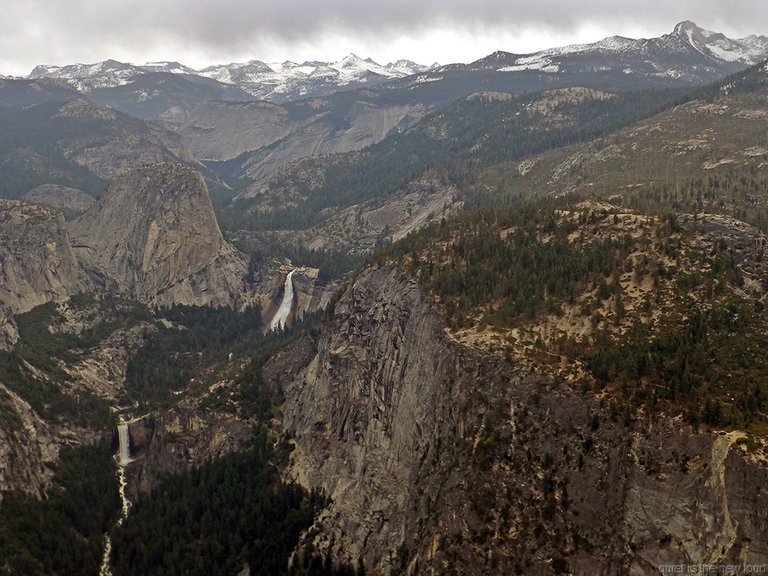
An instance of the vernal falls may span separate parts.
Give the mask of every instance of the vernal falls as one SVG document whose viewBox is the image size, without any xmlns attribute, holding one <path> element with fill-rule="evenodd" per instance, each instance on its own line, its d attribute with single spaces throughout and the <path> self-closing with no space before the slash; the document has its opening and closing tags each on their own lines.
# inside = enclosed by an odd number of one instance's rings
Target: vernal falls
<svg viewBox="0 0 768 576">
<path fill-rule="evenodd" d="M 121 419 L 117 427 L 119 447 L 115 459 L 118 465 L 119 492 L 122 505 L 122 510 L 121 515 L 117 522 L 117 526 L 121 526 L 129 511 L 131 504 L 126 495 L 126 491 L 127 481 L 125 473 L 125 467 L 133 460 L 130 455 L 130 437 L 128 423 Z M 104 552 L 101 566 L 99 576 L 113 576 L 110 568 L 111 548 L 111 538 L 109 533 L 105 533 L 105 539 Z"/>
</svg>

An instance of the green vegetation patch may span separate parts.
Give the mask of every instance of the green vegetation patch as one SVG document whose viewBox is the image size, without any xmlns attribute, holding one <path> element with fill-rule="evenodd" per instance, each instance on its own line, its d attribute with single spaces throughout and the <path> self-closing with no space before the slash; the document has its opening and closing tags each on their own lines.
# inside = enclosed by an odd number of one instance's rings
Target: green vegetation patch
<svg viewBox="0 0 768 576">
<path fill-rule="evenodd" d="M 4 493 L 0 510 L 0 572 L 3 576 L 98 575 L 103 551 L 103 536 L 114 524 L 120 509 L 117 481 L 115 477 L 111 441 L 104 440 L 97 444 L 76 448 L 63 447 L 60 456 L 61 460 L 55 467 L 54 486 L 43 499 L 21 494 Z"/>
<path fill-rule="evenodd" d="M 136 303 L 110 299 L 98 300 L 89 295 L 79 295 L 70 299 L 68 305 L 73 312 L 81 316 L 89 327 L 80 333 L 67 332 L 61 329 L 64 322 L 62 314 L 55 302 L 48 302 L 16 317 L 20 339 L 11 352 L 0 351 L 0 372 L 3 384 L 22 398 L 44 419 L 52 421 L 59 420 L 86 427 L 107 427 L 112 421 L 108 403 L 94 394 L 83 390 L 65 391 L 62 386 L 68 379 L 61 365 L 76 363 L 82 351 L 96 345 L 119 328 L 126 328 L 153 319 L 146 307 Z"/>
<path fill-rule="evenodd" d="M 225 456 L 167 480 L 149 495 L 143 495 L 132 508 L 129 517 L 115 532 L 113 542 L 113 572 L 116 576 L 137 574 L 170 576 L 177 575 L 219 575 L 234 574 L 248 564 L 253 574 L 288 574 L 288 559 L 299 541 L 300 534 L 312 524 L 316 514 L 328 503 L 320 493 L 309 493 L 296 484 L 281 482 L 277 469 L 269 461 L 276 455 L 264 431 L 254 437 L 251 446 L 241 452 Z"/>
<path fill-rule="evenodd" d="M 395 262 L 417 280 L 440 308 L 452 329 L 491 327 L 502 334 L 513 328 L 533 335 L 524 352 L 556 371 L 575 361 L 590 372 L 598 390 L 604 390 L 629 412 L 643 407 L 683 415 L 693 424 L 754 428 L 762 426 L 768 395 L 768 314 L 763 303 L 745 291 L 744 265 L 758 281 L 759 256 L 751 241 L 743 240 L 743 230 L 735 227 L 730 238 L 726 220 L 715 226 L 686 216 L 684 226 L 674 213 L 661 218 L 620 214 L 607 204 L 587 203 L 579 205 L 573 197 L 474 210 L 430 226 L 377 253 L 376 263 Z M 556 325 L 568 310 L 568 320 L 550 336 L 540 328 L 546 324 Z M 566 332 L 568 326 L 575 326 L 573 333 Z"/>
<path fill-rule="evenodd" d="M 566 207 L 571 198 L 513 205 L 508 207 L 478 209 L 427 227 L 377 254 L 376 261 L 394 261 L 415 276 L 444 309 L 449 324 L 454 328 L 469 326 L 480 312 L 486 323 L 499 327 L 510 327 L 524 319 L 529 320 L 546 313 L 556 313 L 564 302 L 573 301 L 577 294 L 600 287 L 629 253 L 631 243 L 627 237 L 607 237 L 584 243 L 572 242 L 569 236 L 581 226 L 588 226 L 598 216 L 582 214 L 579 219 L 563 222 L 558 218 L 557 210 Z"/>
<path fill-rule="evenodd" d="M 260 368 L 269 356 L 280 350 L 305 330 L 312 329 L 326 313 L 320 311 L 308 315 L 286 330 L 264 333 L 260 307 L 253 306 L 239 312 L 229 308 L 176 306 L 158 313 L 161 320 L 157 325 L 157 330 L 146 335 L 144 344 L 128 363 L 125 388 L 131 400 L 152 407 L 168 405 L 172 402 L 174 392 L 189 390 L 194 394 L 205 395 L 204 402 L 206 406 L 221 410 L 237 412 L 242 416 L 264 416 L 270 411 L 274 403 L 270 393 L 261 384 Z M 232 377 L 234 387 L 222 387 L 209 394 L 208 389 L 212 378 Z M 226 365 L 231 355 L 236 361 L 230 374 Z M 244 358 L 248 364 L 242 370 L 240 363 Z"/>
</svg>

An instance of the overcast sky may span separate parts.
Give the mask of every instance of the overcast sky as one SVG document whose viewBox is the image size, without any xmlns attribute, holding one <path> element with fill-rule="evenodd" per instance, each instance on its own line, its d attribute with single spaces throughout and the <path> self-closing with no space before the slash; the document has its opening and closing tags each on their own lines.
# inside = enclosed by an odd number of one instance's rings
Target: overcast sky
<svg viewBox="0 0 768 576">
<path fill-rule="evenodd" d="M 635 38 L 655 37 L 672 31 L 677 22 L 690 19 L 702 27 L 737 39 L 751 34 L 768 35 L 768 2 L 761 0 L 397 0 L 2 0 L 0 11 L 0 75 L 27 75 L 36 64 L 92 63 L 110 58 L 139 65 L 148 61 L 175 60 L 192 67 L 256 59 L 266 61 L 338 60 L 352 52 L 384 64 L 404 57 L 424 64 L 474 61 L 496 50 L 523 53 L 569 44 L 593 42 L 614 34 Z"/>
</svg>

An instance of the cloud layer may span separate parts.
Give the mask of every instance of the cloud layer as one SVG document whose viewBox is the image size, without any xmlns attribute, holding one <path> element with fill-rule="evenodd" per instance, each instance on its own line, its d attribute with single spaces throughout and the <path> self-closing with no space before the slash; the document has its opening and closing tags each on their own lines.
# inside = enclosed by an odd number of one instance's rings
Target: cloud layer
<svg viewBox="0 0 768 576">
<path fill-rule="evenodd" d="M 525 0 L 424 0 L 416 3 L 411 0 L 126 0 L 7 0 L 0 19 L 0 74 L 26 75 L 35 64 L 91 63 L 109 58 L 138 63 L 155 60 L 176 60 L 194 67 L 249 59 L 274 60 L 337 59 L 351 52 L 383 63 L 405 57 L 425 63 L 470 61 L 496 50 L 527 52 L 565 44 L 595 41 L 613 33 L 636 38 L 667 34 L 680 20 L 692 20 L 701 26 L 734 37 L 768 33 L 768 14 L 764 0 L 648 0 L 643 3 L 624 0 Z"/>
</svg>

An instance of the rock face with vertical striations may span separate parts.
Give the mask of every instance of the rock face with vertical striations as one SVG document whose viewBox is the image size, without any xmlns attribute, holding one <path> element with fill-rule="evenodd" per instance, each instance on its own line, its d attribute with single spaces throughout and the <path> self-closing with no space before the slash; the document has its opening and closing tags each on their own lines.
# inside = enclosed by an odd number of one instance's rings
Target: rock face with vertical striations
<svg viewBox="0 0 768 576">
<path fill-rule="evenodd" d="M 174 163 L 162 163 L 137 168 L 117 180 L 107 188 L 98 202 L 80 217 L 70 223 L 69 229 L 76 255 L 96 283 L 108 291 L 156 305 L 186 304 L 191 305 L 234 305 L 242 291 L 246 268 L 243 258 L 232 246 L 225 242 L 219 229 L 204 180 L 194 168 Z"/>
<path fill-rule="evenodd" d="M 285 391 L 284 430 L 295 446 L 286 472 L 307 487 L 324 490 L 332 502 L 316 521 L 315 549 L 382 574 L 492 573 L 651 574 L 664 565 L 760 565 L 768 562 L 768 465 L 740 432 L 698 433 L 675 418 L 640 414 L 634 421 L 624 421 L 599 398 L 488 352 L 457 342 L 446 332 L 442 320 L 417 286 L 393 267 L 365 270 L 337 302 L 333 318 L 313 348 L 300 343 L 269 364 L 264 374 Z M 297 357 L 304 356 L 303 368 L 296 366 Z"/>
<path fill-rule="evenodd" d="M 0 349 L 9 347 L 15 340 L 15 328 L 11 315 L 26 312 L 39 305 L 54 300 L 62 300 L 91 288 L 90 281 L 80 267 L 71 246 L 64 220 L 60 214 L 45 207 L 12 200 L 0 200 Z"/>
<path fill-rule="evenodd" d="M 317 354 L 295 380 L 285 386 L 285 430 L 296 439 L 291 473 L 306 486 L 323 489 L 334 501 L 322 520 L 326 533 L 332 534 L 351 562 L 361 557 L 369 569 L 379 565 L 390 568 L 391 554 L 405 539 L 419 513 L 411 509 L 420 498 L 416 490 L 425 457 L 433 454 L 443 430 L 455 430 L 458 417 L 459 366 L 462 362 L 454 345 L 443 337 L 440 317 L 432 311 L 415 284 L 403 279 L 395 268 L 365 273 L 336 304 L 334 328 L 319 341 Z"/>
<path fill-rule="evenodd" d="M 0 428 L 0 502 L 4 491 L 16 491 L 39 496 L 43 495 L 51 480 L 53 473 L 49 465 L 57 459 L 61 437 L 57 438 L 56 430 L 37 415 L 30 405 L 6 387 L 0 379 L 0 409 L 3 418 Z"/>
<path fill-rule="evenodd" d="M 91 287 L 88 279 L 79 266 L 71 246 L 64 220 L 59 213 L 44 207 L 11 200 L 0 200 L 0 304 L 8 308 L 12 314 L 25 312 L 40 304 L 53 300 L 64 299 Z"/>
</svg>

